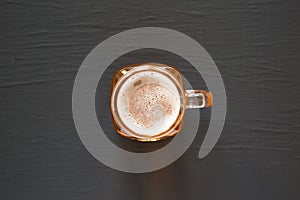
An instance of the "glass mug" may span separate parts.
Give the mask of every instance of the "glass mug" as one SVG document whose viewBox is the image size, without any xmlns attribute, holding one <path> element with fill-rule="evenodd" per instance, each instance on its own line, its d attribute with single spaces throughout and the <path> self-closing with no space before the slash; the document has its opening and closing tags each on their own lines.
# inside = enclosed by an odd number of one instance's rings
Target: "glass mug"
<svg viewBox="0 0 300 200">
<path fill-rule="evenodd" d="M 155 63 L 146 63 L 126 66 L 117 71 L 112 79 L 111 94 L 111 111 L 113 123 L 117 132 L 121 135 L 128 138 L 140 141 L 157 141 L 168 137 L 173 136 L 181 130 L 184 122 L 185 110 L 191 108 L 203 108 L 212 106 L 212 93 L 202 90 L 185 90 L 182 76 L 180 72 L 175 68 L 167 65 Z"/>
</svg>

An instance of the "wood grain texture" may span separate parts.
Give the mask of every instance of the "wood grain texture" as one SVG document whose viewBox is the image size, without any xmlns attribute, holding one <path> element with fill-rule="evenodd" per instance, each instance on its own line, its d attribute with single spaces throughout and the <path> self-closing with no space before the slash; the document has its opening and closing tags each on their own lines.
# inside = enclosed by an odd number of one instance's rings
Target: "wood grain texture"
<svg viewBox="0 0 300 200">
<path fill-rule="evenodd" d="M 2 0 L 0 4 L 1 21 L 0 52 L 0 199 L 45 199 L 226 199 L 300 199 L 300 174 L 299 97 L 299 70 L 300 57 L 299 28 L 300 11 L 298 1 L 269 0 L 231 1 L 149 1 L 145 2 L 121 1 L 40 1 Z M 72 117 L 71 99 L 73 83 L 78 69 L 85 56 L 100 42 L 113 35 L 125 30 L 145 26 L 153 26 L 169 28 L 185 33 L 203 45 L 215 61 L 222 75 L 225 84 L 228 100 L 228 109 L 225 127 L 219 141 L 213 150 L 205 159 L 199 160 L 197 154 L 209 123 L 210 110 L 201 111 L 200 128 L 193 144 L 183 156 L 168 167 L 155 172 L 144 174 L 129 174 L 116 171 L 101 164 L 90 155 L 80 141 L 75 129 Z M 110 139 L 116 144 L 128 150 L 138 152 L 150 151 L 163 147 L 169 140 L 145 145 L 119 137 L 113 129 L 109 112 L 109 91 L 112 74 L 120 65 L 138 62 L 165 62 L 182 68 L 182 72 L 194 86 L 206 87 L 200 75 L 183 59 L 169 52 L 147 49 L 133 52 L 118 58 L 105 73 L 100 82 L 96 96 L 99 121 Z"/>
</svg>

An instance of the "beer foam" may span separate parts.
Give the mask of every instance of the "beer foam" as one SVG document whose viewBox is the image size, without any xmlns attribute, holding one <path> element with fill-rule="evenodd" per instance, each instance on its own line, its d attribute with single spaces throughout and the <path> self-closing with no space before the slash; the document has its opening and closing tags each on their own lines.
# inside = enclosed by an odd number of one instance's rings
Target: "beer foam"
<svg viewBox="0 0 300 200">
<path fill-rule="evenodd" d="M 119 90 L 117 101 L 117 108 L 121 119 L 126 126 L 133 131 L 139 134 L 147 136 L 152 136 L 168 130 L 174 123 L 179 115 L 180 107 L 180 98 L 179 93 L 174 83 L 167 77 L 159 72 L 151 71 L 143 71 L 133 75 L 126 80 Z"/>
</svg>

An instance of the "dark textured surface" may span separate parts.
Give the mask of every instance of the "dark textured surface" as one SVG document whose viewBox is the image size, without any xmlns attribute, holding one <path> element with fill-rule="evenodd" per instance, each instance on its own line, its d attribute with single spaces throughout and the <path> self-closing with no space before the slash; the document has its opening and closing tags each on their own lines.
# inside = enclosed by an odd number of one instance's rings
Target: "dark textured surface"
<svg viewBox="0 0 300 200">
<path fill-rule="evenodd" d="M 0 2 L 1 24 L 0 49 L 1 53 L 0 74 L 0 199 L 73 199 L 249 199 L 300 199 L 300 179 L 299 70 L 300 57 L 299 38 L 299 3 L 295 1 L 274 0 L 226 1 L 153 2 L 101 1 L 32 1 L 4 0 Z M 197 154 L 208 124 L 209 110 L 201 112 L 201 127 L 193 144 L 181 158 L 166 168 L 148 174 L 129 174 L 116 171 L 101 164 L 90 155 L 81 143 L 74 127 L 71 108 L 71 100 L 72 88 L 76 73 L 82 61 L 91 49 L 111 35 L 132 28 L 145 26 L 156 26 L 178 30 L 190 36 L 203 45 L 215 61 L 223 77 L 228 97 L 228 109 L 226 122 L 222 135 L 214 149 L 205 159 L 199 160 Z M 139 143 L 125 140 L 114 135 L 109 115 L 99 115 L 99 120 L 115 143 L 136 152 L 158 149 L 162 144 L 156 143 L 144 147 Z M 116 61 L 114 66 L 134 60 L 179 62 L 178 65 L 188 65 L 174 55 L 148 50 L 135 53 L 131 58 Z M 182 73 L 194 84 L 202 84 L 200 76 L 190 67 Z M 107 71 L 107 75 L 100 80 L 105 92 L 110 86 L 111 72 Z M 107 100 L 100 100 L 96 108 L 108 114 Z"/>
</svg>

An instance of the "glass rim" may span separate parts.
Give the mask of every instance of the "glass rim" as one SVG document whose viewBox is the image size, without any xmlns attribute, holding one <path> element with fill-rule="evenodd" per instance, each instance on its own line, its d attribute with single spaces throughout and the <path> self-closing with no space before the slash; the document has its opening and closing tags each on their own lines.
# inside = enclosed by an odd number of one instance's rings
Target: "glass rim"
<svg viewBox="0 0 300 200">
<path fill-rule="evenodd" d="M 129 71 L 122 76 L 116 83 L 111 92 L 110 104 L 111 108 L 111 113 L 115 122 L 120 128 L 122 133 L 124 131 L 127 135 L 121 134 L 124 136 L 137 138 L 141 139 L 145 139 L 158 138 L 156 137 L 162 138 L 166 136 L 178 126 L 182 122 L 185 112 L 185 104 L 186 106 L 185 97 L 185 90 L 184 85 L 177 80 L 172 73 L 162 68 L 169 67 L 178 72 L 182 76 L 178 70 L 173 67 L 166 65 L 155 63 L 146 63 L 141 65 L 131 66 L 125 66 L 118 70 L 118 72 L 121 72 L 127 68 L 132 67 Z M 178 91 L 180 100 L 180 108 L 179 113 L 177 117 L 174 122 L 167 130 L 160 133 L 149 136 L 135 132 L 125 125 L 119 114 L 117 107 L 117 103 L 118 95 L 117 93 L 121 88 L 124 82 L 134 75 L 144 71 L 154 71 L 159 73 L 165 76 L 173 82 L 175 86 Z"/>
</svg>

